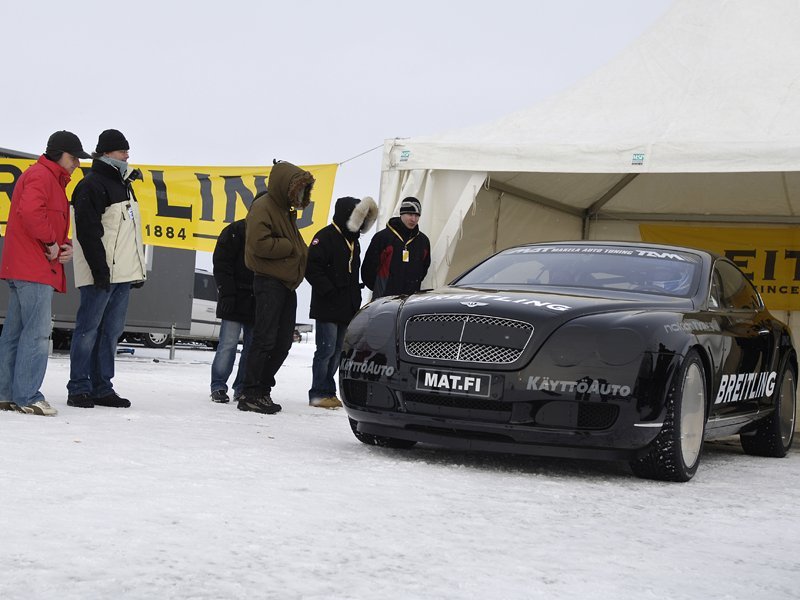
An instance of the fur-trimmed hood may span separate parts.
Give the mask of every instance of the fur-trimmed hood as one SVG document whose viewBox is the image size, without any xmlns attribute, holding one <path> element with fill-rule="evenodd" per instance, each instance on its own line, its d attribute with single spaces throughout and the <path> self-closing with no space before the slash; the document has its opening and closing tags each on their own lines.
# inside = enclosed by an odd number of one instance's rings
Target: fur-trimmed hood
<svg viewBox="0 0 800 600">
<path fill-rule="evenodd" d="M 310 202 L 311 191 L 315 181 L 311 173 L 285 161 L 276 161 L 271 171 L 268 183 L 268 193 L 279 206 L 288 210 L 306 208 Z"/>
<path fill-rule="evenodd" d="M 335 206 L 333 221 L 342 231 L 356 236 L 369 230 L 374 224 L 378 215 L 378 208 L 375 202 L 371 197 L 367 196 L 360 200 L 354 197 L 345 197 L 337 199 Z"/>
</svg>

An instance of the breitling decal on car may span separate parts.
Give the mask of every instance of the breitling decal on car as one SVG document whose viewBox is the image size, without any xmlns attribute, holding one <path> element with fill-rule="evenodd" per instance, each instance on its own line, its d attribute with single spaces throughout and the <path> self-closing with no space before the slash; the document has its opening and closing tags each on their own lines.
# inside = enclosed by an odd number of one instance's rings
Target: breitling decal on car
<svg viewBox="0 0 800 600">
<path fill-rule="evenodd" d="M 687 319 L 679 323 L 665 324 L 664 328 L 666 332 L 683 332 L 687 333 L 704 332 L 720 332 L 721 328 L 719 322 L 715 321 L 702 321 L 691 319 Z"/>
<path fill-rule="evenodd" d="M 597 380 L 592 380 L 587 378 L 577 381 L 554 380 L 547 377 L 539 377 L 529 376 L 526 390 L 531 391 L 575 392 L 581 394 L 598 394 L 602 396 L 628 397 L 631 393 L 631 388 L 626 385 L 611 384 Z"/>
<path fill-rule="evenodd" d="M 777 376 L 775 371 L 767 372 L 757 372 L 723 375 L 720 384 L 719 390 L 715 400 L 715 404 L 730 403 L 773 395 Z"/>
<path fill-rule="evenodd" d="M 394 367 L 387 365 L 381 365 L 370 361 L 362 362 L 354 361 L 351 359 L 345 359 L 341 361 L 340 368 L 344 372 L 376 375 L 386 377 L 391 377 L 395 371 Z"/>
<path fill-rule="evenodd" d="M 508 303 L 533 306 L 559 312 L 571 310 L 571 306 L 560 304 L 556 304 L 531 298 L 524 297 L 520 298 L 491 294 L 450 294 L 446 295 L 431 295 L 413 296 L 408 299 L 406 303 L 429 302 L 445 300 L 468 300 L 486 300 L 490 303 L 497 302 Z"/>
</svg>

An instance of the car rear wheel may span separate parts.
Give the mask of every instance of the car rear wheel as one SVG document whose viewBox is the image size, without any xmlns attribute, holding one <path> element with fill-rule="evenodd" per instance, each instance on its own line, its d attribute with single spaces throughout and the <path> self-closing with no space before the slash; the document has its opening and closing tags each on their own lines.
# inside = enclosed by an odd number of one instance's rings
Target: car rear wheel
<svg viewBox="0 0 800 600">
<path fill-rule="evenodd" d="M 774 410 L 769 416 L 759 421 L 756 430 L 740 433 L 740 441 L 744 452 L 751 455 L 775 457 L 784 457 L 792 445 L 796 414 L 796 374 L 794 368 L 787 361 L 782 371 L 774 392 Z"/>
<path fill-rule="evenodd" d="M 690 350 L 673 379 L 667 398 L 665 419 L 660 433 L 645 456 L 629 464 L 635 475 L 640 477 L 660 480 L 685 482 L 692 478 L 698 467 L 702 450 L 703 438 L 706 422 L 706 379 L 704 367 L 699 355 L 695 350 Z"/>
<path fill-rule="evenodd" d="M 165 333 L 154 333 L 150 332 L 143 335 L 143 341 L 146 346 L 152 348 L 163 348 L 167 346 L 169 341 L 169 335 Z"/>
<path fill-rule="evenodd" d="M 417 442 L 409 440 L 398 439 L 394 438 L 363 433 L 358 431 L 357 427 L 358 425 L 357 420 L 349 419 L 351 429 L 355 437 L 364 444 L 382 447 L 404 449 L 413 447 Z"/>
</svg>

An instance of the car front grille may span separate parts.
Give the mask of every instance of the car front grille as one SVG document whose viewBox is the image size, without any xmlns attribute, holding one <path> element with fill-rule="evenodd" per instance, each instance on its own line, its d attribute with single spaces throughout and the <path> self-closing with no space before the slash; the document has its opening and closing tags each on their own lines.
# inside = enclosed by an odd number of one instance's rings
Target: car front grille
<svg viewBox="0 0 800 600">
<path fill-rule="evenodd" d="M 482 315 L 460 314 L 423 314 L 413 316 L 407 321 L 404 339 L 405 350 L 408 355 L 415 358 L 487 364 L 511 364 L 519 358 L 530 340 L 534 329 L 530 323 L 516 320 Z"/>
</svg>

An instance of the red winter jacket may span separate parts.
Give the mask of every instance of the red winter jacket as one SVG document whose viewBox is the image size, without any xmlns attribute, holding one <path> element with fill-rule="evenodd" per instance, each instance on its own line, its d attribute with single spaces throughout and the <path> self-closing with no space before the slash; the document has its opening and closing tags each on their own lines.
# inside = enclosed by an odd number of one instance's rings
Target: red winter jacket
<svg viewBox="0 0 800 600">
<path fill-rule="evenodd" d="M 38 161 L 26 170 L 16 182 L 11 201 L 0 267 L 0 279 L 15 279 L 51 285 L 55 290 L 62 293 L 66 292 L 66 282 L 64 268 L 57 258 L 49 262 L 46 255 L 46 245 L 55 242 L 60 245 L 71 243 L 68 237 L 70 224 L 69 207 L 65 189 L 70 180 L 70 174 L 57 163 L 41 156 Z"/>
</svg>

